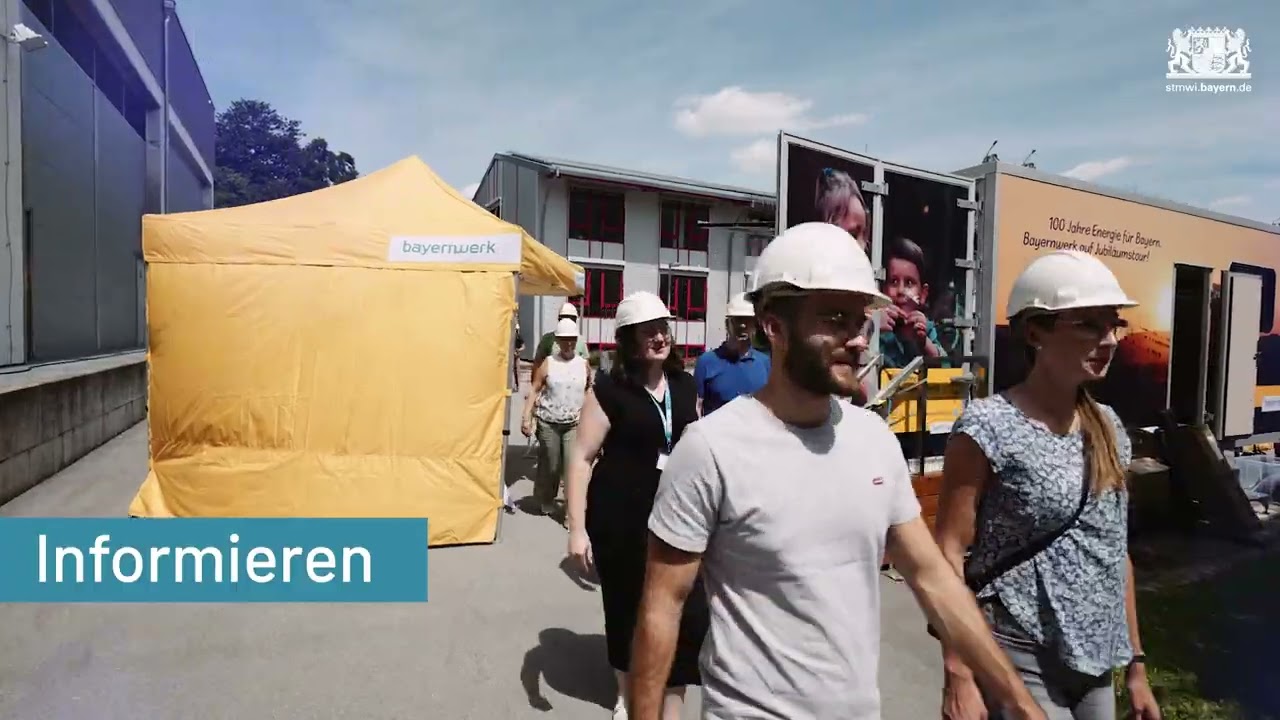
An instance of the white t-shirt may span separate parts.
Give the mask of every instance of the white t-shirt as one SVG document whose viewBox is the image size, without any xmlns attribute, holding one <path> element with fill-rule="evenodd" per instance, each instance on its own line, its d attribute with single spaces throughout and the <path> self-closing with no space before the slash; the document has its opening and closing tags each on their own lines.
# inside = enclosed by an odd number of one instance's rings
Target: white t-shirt
<svg viewBox="0 0 1280 720">
<path fill-rule="evenodd" d="M 711 611 L 711 627 L 701 655 L 704 718 L 744 718 L 880 720 L 878 680 L 880 637 L 879 573 L 888 528 L 918 518 L 920 511 L 900 444 L 883 419 L 872 412 L 832 399 L 829 423 L 811 430 L 784 424 L 753 396 L 741 396 L 688 427 L 665 465 L 648 527 L 670 546 L 703 554 L 702 571 Z"/>
</svg>

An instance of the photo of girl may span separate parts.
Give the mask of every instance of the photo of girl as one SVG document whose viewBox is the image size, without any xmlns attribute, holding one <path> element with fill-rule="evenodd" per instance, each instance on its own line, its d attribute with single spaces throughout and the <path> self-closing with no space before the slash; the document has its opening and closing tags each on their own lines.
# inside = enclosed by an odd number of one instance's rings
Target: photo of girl
<svg viewBox="0 0 1280 720">
<path fill-rule="evenodd" d="M 825 167 L 820 170 L 816 183 L 814 204 L 818 220 L 836 225 L 846 231 L 859 242 L 865 252 L 870 256 L 870 206 L 864 198 L 858 184 L 847 171 Z"/>
</svg>

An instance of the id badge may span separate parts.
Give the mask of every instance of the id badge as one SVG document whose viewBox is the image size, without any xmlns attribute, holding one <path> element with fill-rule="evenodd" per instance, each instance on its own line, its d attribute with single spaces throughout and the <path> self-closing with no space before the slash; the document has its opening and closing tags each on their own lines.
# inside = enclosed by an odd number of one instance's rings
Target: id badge
<svg viewBox="0 0 1280 720">
<path fill-rule="evenodd" d="M 657 459 L 656 466 L 660 471 L 664 469 L 667 461 L 668 455 L 664 453 L 659 453 Z"/>
</svg>

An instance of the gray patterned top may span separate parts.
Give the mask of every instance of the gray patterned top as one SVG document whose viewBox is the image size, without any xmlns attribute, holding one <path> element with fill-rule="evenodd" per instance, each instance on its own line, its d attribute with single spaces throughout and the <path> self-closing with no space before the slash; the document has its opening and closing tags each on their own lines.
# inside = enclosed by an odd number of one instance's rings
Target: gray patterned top
<svg viewBox="0 0 1280 720">
<path fill-rule="evenodd" d="M 1132 657 L 1125 606 L 1127 541 L 1127 491 L 1112 490 L 1089 499 L 1077 523 L 1036 557 L 996 579 L 979 593 L 979 599 L 996 598 L 1004 611 L 995 614 L 995 630 L 1030 640 L 1054 652 L 1070 668 L 1094 676 L 1127 664 Z M 1084 467 L 1083 438 L 1078 431 L 1062 436 L 1022 412 L 1001 394 L 969 403 L 951 431 L 970 436 L 983 451 L 997 477 L 979 501 L 974 542 L 966 571 L 980 576 L 998 560 L 1024 547 L 1029 541 L 1057 531 L 1078 508 Z M 1115 425 L 1122 466 L 1129 464 L 1133 448 L 1119 418 L 1108 405 L 1102 408 Z M 1016 627 L 1000 627 L 1011 619 Z"/>
</svg>

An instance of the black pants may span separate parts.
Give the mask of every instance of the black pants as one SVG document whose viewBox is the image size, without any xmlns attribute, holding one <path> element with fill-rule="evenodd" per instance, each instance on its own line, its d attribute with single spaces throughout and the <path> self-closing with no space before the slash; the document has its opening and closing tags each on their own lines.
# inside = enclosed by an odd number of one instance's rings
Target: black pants
<svg viewBox="0 0 1280 720">
<path fill-rule="evenodd" d="M 605 529 L 588 528 L 596 570 L 600 581 L 604 613 L 608 658 L 612 668 L 624 672 L 629 670 L 632 644 L 644 582 L 648 534 L 644 529 L 616 527 Z M 667 684 L 668 688 L 700 684 L 699 655 L 709 624 L 709 610 L 700 578 L 686 600 L 681 620 L 675 655 Z"/>
</svg>

